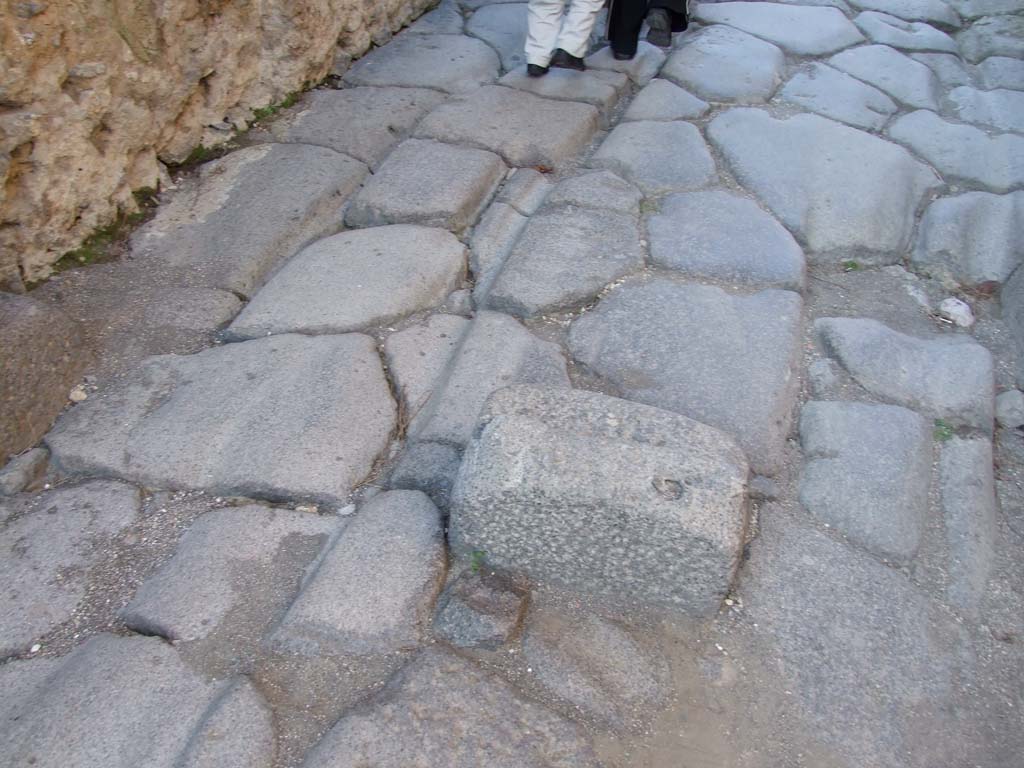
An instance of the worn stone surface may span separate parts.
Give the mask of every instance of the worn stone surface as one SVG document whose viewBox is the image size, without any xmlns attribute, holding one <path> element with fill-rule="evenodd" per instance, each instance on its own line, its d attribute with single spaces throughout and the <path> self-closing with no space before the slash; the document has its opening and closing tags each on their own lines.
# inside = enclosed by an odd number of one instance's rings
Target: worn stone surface
<svg viewBox="0 0 1024 768">
<path fill-rule="evenodd" d="M 445 444 L 430 442 L 414 442 L 407 444 L 396 465 L 388 478 L 388 487 L 400 490 L 415 490 L 425 492 L 440 509 L 447 510 L 449 502 L 451 489 L 461 461 L 460 453 L 454 448 Z"/>
<path fill-rule="evenodd" d="M 11 495 L 21 492 L 38 483 L 47 466 L 49 459 L 49 452 L 44 447 L 36 447 L 13 458 L 0 469 L 0 496 Z"/>
<path fill-rule="evenodd" d="M 821 63 L 813 63 L 799 70 L 787 83 L 780 93 L 780 99 L 801 106 L 808 110 L 862 129 L 879 130 L 898 109 L 897 105 L 883 92 L 848 75 Z"/>
<path fill-rule="evenodd" d="M 942 29 L 957 29 L 962 25 L 959 15 L 944 0 L 850 0 L 851 4 L 860 9 L 871 11 L 883 12 L 907 21 L 917 21 L 926 22 Z"/>
<path fill-rule="evenodd" d="M 998 56 L 1017 58 L 1024 57 L 1024 19 L 1019 16 L 1006 16 L 998 15 L 976 21 L 968 28 L 957 35 L 960 52 L 969 62 L 978 62 L 989 57 Z"/>
<path fill-rule="evenodd" d="M 911 259 L 916 267 L 938 277 L 947 277 L 969 288 L 991 281 L 1004 283 L 1024 258 L 1024 191 L 1001 196 L 980 192 L 970 192 L 964 194 L 935 201 L 926 210 L 919 227 L 917 242 Z"/>
<path fill-rule="evenodd" d="M 1000 426 L 1009 429 L 1016 429 L 1024 425 L 1024 393 L 1016 389 L 1012 389 L 999 394 L 996 398 L 996 417 Z"/>
<path fill-rule="evenodd" d="M 638 223 L 636 215 L 571 207 L 544 208 L 530 218 L 492 286 L 487 302 L 489 307 L 522 317 L 532 317 L 548 312 L 569 308 L 594 296 L 611 282 L 643 266 Z"/>
<path fill-rule="evenodd" d="M 519 695 L 503 680 L 450 653 L 433 650 L 426 652 L 394 677 L 379 696 L 343 717 L 312 751 L 306 763 L 309 768 L 354 768 L 368 764 L 383 768 L 405 768 L 412 754 L 424 765 L 454 768 L 476 768 L 485 764 L 494 768 L 520 768 L 533 765 L 554 768 L 597 768 L 599 763 L 582 728 Z"/>
<path fill-rule="evenodd" d="M 135 374 L 68 411 L 46 438 L 55 463 L 65 471 L 121 476 L 157 488 L 201 488 L 220 493 L 272 499 L 307 497 L 334 500 L 344 499 L 354 485 L 366 477 L 395 425 L 395 409 L 372 338 L 358 334 L 310 337 L 289 334 L 215 348 L 190 356 L 162 356 L 148 359 Z"/>
<path fill-rule="evenodd" d="M 630 60 L 615 60 L 610 47 L 604 47 L 586 57 L 585 62 L 588 69 L 619 72 L 626 75 L 635 83 L 640 86 L 645 86 L 658 72 L 665 60 L 667 54 L 659 48 L 644 41 L 639 41 L 636 55 Z"/>
<path fill-rule="evenodd" d="M 543 173 L 531 168 L 516 168 L 511 171 L 497 197 L 495 201 L 507 204 L 524 216 L 532 215 L 541 205 L 551 188 L 551 184 Z"/>
<path fill-rule="evenodd" d="M 487 297 L 512 248 L 529 219 L 507 203 L 495 202 L 487 210 L 473 231 L 470 243 L 470 266 L 475 281 L 472 294 L 481 307 L 486 304 Z"/>
<path fill-rule="evenodd" d="M 597 70 L 584 72 L 552 67 L 544 77 L 536 78 L 526 75 L 525 64 L 511 71 L 499 80 L 500 85 L 526 91 L 542 97 L 558 100 L 577 101 L 590 104 L 604 111 L 614 107 L 623 93 L 629 81 L 626 75 L 610 71 Z"/>
<path fill-rule="evenodd" d="M 526 604 L 525 595 L 508 580 L 490 572 L 483 567 L 476 571 L 466 570 L 447 586 L 439 599 L 433 625 L 434 633 L 456 647 L 495 650 L 507 643 L 520 628 Z"/>
<path fill-rule="evenodd" d="M 448 543 L 457 554 L 485 551 L 487 565 L 627 604 L 659 606 L 697 616 L 712 615 L 728 592 L 739 564 L 747 518 L 747 462 L 734 440 L 716 430 L 671 412 L 590 392 L 512 386 L 493 395 L 481 419 L 481 425 L 467 447 L 453 491 Z"/>
<path fill-rule="evenodd" d="M 546 199 L 549 206 L 568 205 L 599 210 L 617 211 L 621 213 L 638 214 L 642 196 L 637 188 L 609 171 L 583 172 L 558 183 Z"/>
<path fill-rule="evenodd" d="M 271 710 L 255 688 L 247 679 L 239 678 L 217 703 L 215 709 L 194 734 L 181 764 L 185 768 L 272 768 L 275 755 L 275 734 Z"/>
<path fill-rule="evenodd" d="M 699 188 L 710 183 L 715 178 L 715 163 L 698 130 L 692 124 L 680 122 L 636 121 L 620 124 L 613 129 L 589 161 L 591 166 L 609 169 L 636 185 L 646 194 L 654 194 Z"/>
<path fill-rule="evenodd" d="M 523 167 L 542 166 L 549 168 L 561 167 L 577 155 L 586 145 L 598 128 L 598 110 L 592 106 L 578 103 L 554 101 L 513 89 L 496 86 L 487 86 L 459 99 L 445 103 L 426 116 L 416 131 L 419 136 L 468 145 L 493 151 L 501 155 L 510 165 Z"/>
<path fill-rule="evenodd" d="M 967 336 L 954 334 L 924 339 L 900 333 L 875 320 L 862 318 L 820 318 L 814 322 L 815 332 L 827 351 L 868 391 L 906 406 L 927 412 L 955 424 L 964 424 L 988 431 L 992 430 L 994 388 L 992 356 L 986 349 Z"/>
<path fill-rule="evenodd" d="M 1004 286 L 1000 294 L 1000 300 L 1002 307 L 1002 317 L 1008 328 L 1017 348 L 1018 354 L 1015 370 L 1018 386 L 1024 386 L 1024 270 L 1017 269 L 1011 276 Z"/>
<path fill-rule="evenodd" d="M 947 34 L 926 23 L 905 21 L 889 14 L 872 11 L 867 11 L 858 15 L 854 20 L 857 26 L 872 42 L 910 51 L 932 51 L 958 53 L 957 42 Z"/>
<path fill-rule="evenodd" d="M 955 114 L 963 121 L 996 129 L 1002 131 L 1012 131 L 1024 134 L 1024 92 L 1005 89 L 981 90 L 966 86 L 962 86 L 952 90 L 949 95 Z"/>
<path fill-rule="evenodd" d="M 484 41 L 494 49 L 501 61 L 502 69 L 507 72 L 525 65 L 525 55 L 524 48 L 527 30 L 527 4 L 523 2 L 517 3 L 503 3 L 484 6 L 474 12 L 466 25 L 466 34 Z"/>
<path fill-rule="evenodd" d="M 813 515 L 854 542 L 883 558 L 901 564 L 909 562 L 917 552 L 927 512 L 929 479 L 931 470 L 931 436 L 928 423 L 918 414 L 898 406 L 843 402 L 811 401 L 801 410 L 800 435 L 805 461 L 800 486 L 800 503 Z"/>
<path fill-rule="evenodd" d="M 729 25 L 771 42 L 794 54 L 809 56 L 831 53 L 863 41 L 863 37 L 854 25 L 837 8 L 825 7 L 800 7 L 761 2 L 726 2 L 713 4 L 707 3 L 697 5 L 694 17 L 703 23 Z"/>
<path fill-rule="evenodd" d="M 507 168 L 498 155 L 477 149 L 409 138 L 396 148 L 354 198 L 345 216 L 345 223 L 354 227 L 378 227 L 385 224 L 413 223 L 440 227 L 460 232 L 473 224 L 505 176 Z"/>
<path fill-rule="evenodd" d="M 934 166 L 948 180 L 965 180 L 989 187 L 992 191 L 1003 192 L 1024 185 L 1024 137 L 1007 134 L 988 135 L 978 128 L 945 121 L 932 112 L 921 110 L 900 117 L 889 127 L 888 132 L 893 139 L 908 146 Z"/>
<path fill-rule="evenodd" d="M 949 0 L 950 4 L 956 9 L 959 14 L 965 18 L 972 19 L 985 16 L 1009 13 L 1024 10 L 1024 3 L 1020 0 Z"/>
<path fill-rule="evenodd" d="M 927 66 L 886 45 L 867 45 L 841 52 L 827 60 L 830 65 L 880 89 L 899 101 L 913 107 L 934 110 L 938 109 L 939 82 L 932 70 Z"/>
<path fill-rule="evenodd" d="M 406 34 L 462 34 L 464 26 L 464 21 L 457 2 L 453 0 L 442 0 L 435 8 L 422 16 L 406 29 Z"/>
<path fill-rule="evenodd" d="M 972 78 L 963 59 L 958 55 L 947 53 L 912 53 L 911 58 L 929 67 L 935 74 L 941 84 L 947 88 L 962 85 L 966 85 L 972 83 Z M 926 105 L 919 105 L 925 108 L 932 108 Z"/>
<path fill-rule="evenodd" d="M 982 84 L 987 88 L 993 89 L 998 88 L 1006 88 L 1018 90 L 1024 90 L 1024 60 L 1016 58 L 1001 56 L 993 56 L 984 60 L 978 64 L 978 71 Z"/>
<path fill-rule="evenodd" d="M 412 418 L 424 407 L 471 322 L 466 318 L 445 314 L 434 314 L 426 322 L 389 335 L 384 344 L 385 360 L 408 418 Z"/>
<path fill-rule="evenodd" d="M 251 339 L 279 333 L 337 334 L 385 323 L 413 312 L 439 305 L 457 285 L 465 271 L 466 260 L 465 247 L 446 230 L 413 225 L 393 225 L 346 232 L 326 238 L 306 247 L 272 277 L 228 328 L 227 334 L 230 339 Z"/>
<path fill-rule="evenodd" d="M 0 529 L 0 618 L 0 658 L 26 651 L 34 641 L 69 619 L 85 596 L 89 570 L 104 561 L 120 533 L 135 522 L 140 506 L 140 494 L 137 489 L 119 482 L 99 480 L 76 486 L 63 487 L 31 497 L 13 497 L 0 503 L 0 520 L 5 521 Z"/>
<path fill-rule="evenodd" d="M 482 41 L 463 36 L 443 35 L 411 35 L 397 37 L 387 45 L 374 50 L 354 64 L 344 76 L 346 84 L 360 86 L 390 86 L 432 88 L 452 94 L 468 93 L 497 78 L 499 70 L 499 58 L 492 48 Z"/>
<path fill-rule="evenodd" d="M 623 116 L 623 120 L 669 120 L 692 119 L 702 117 L 710 108 L 709 104 L 684 90 L 668 80 L 659 78 L 653 80 L 639 92 L 630 104 Z"/>
<path fill-rule="evenodd" d="M 722 25 L 711 25 L 692 35 L 686 35 L 663 67 L 661 76 L 712 102 L 757 103 L 768 101 L 781 82 L 785 66 L 785 56 L 778 47 L 733 27 Z"/>
</svg>

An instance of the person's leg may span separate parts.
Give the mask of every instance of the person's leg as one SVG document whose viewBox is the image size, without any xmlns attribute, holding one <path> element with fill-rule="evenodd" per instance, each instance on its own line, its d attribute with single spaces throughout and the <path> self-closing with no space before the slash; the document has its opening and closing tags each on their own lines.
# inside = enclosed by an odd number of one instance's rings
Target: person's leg
<svg viewBox="0 0 1024 768">
<path fill-rule="evenodd" d="M 561 25 L 565 0 L 529 0 L 527 13 L 528 17 L 528 27 L 525 48 L 525 52 L 528 64 L 546 68 L 549 64 L 553 52 L 555 48 Z"/>
<path fill-rule="evenodd" d="M 640 32 L 647 10 L 647 0 L 612 0 L 609 21 L 609 42 L 616 57 L 630 58 L 636 54 Z"/>
<path fill-rule="evenodd" d="M 591 33 L 598 16 L 603 6 L 604 0 L 570 0 L 570 6 L 557 39 L 556 47 L 565 51 L 570 55 L 577 58 L 583 58 L 587 52 Z"/>
<path fill-rule="evenodd" d="M 666 47 L 670 46 L 672 33 L 684 30 L 688 27 L 689 17 L 689 0 L 650 0 L 647 21 L 649 26 L 648 41 L 655 45 Z"/>
</svg>

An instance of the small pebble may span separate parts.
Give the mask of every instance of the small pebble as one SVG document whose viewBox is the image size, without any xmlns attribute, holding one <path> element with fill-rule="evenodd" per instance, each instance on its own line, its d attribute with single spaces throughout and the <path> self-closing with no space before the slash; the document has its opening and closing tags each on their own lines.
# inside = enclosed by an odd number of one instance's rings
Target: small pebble
<svg viewBox="0 0 1024 768">
<path fill-rule="evenodd" d="M 971 327 L 975 321 L 973 313 L 969 305 L 963 301 L 954 297 L 945 298 L 939 305 L 938 310 L 939 315 L 960 327 L 967 328 Z"/>
<path fill-rule="evenodd" d="M 89 396 L 82 385 L 78 385 L 71 390 L 68 396 L 69 400 L 75 403 L 81 402 L 87 399 Z"/>
<path fill-rule="evenodd" d="M 41 645 L 37 643 L 38 644 L 33 644 L 30 649 L 30 653 L 34 654 L 38 653 L 41 649 Z"/>
</svg>

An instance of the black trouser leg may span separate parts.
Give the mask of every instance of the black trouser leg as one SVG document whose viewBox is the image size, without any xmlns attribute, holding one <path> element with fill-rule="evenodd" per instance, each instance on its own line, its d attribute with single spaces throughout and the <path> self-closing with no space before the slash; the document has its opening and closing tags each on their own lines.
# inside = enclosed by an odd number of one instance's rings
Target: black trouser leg
<svg viewBox="0 0 1024 768">
<path fill-rule="evenodd" d="M 609 41 L 613 50 L 617 53 L 629 55 L 634 55 L 637 50 L 640 31 L 647 13 L 647 0 L 613 0 L 609 22 Z"/>
</svg>

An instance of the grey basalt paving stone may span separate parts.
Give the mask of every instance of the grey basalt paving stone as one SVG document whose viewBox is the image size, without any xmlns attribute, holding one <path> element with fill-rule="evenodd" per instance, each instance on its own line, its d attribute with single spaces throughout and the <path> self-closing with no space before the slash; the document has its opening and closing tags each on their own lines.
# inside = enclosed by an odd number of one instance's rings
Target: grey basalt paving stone
<svg viewBox="0 0 1024 768">
<path fill-rule="evenodd" d="M 636 121 L 620 124 L 611 131 L 589 161 L 590 166 L 610 170 L 636 185 L 647 195 L 700 188 L 712 182 L 716 176 L 715 163 L 699 131 L 692 124 L 680 122 Z"/>
<path fill-rule="evenodd" d="M 713 25 L 686 36 L 672 53 L 662 70 L 661 76 L 709 101 L 748 104 L 768 101 L 781 82 L 785 67 L 784 53 L 774 45 L 730 26 Z"/>
<path fill-rule="evenodd" d="M 881 12 L 912 22 L 926 22 L 940 29 L 953 30 L 958 29 L 962 24 L 959 15 L 943 0 L 849 0 L 852 5 L 861 10 Z"/>
<path fill-rule="evenodd" d="M 424 406 L 471 322 L 467 318 L 446 314 L 434 314 L 426 322 L 389 335 L 384 344 L 385 360 L 390 371 L 395 388 L 401 398 L 407 416 L 411 418 Z"/>
<path fill-rule="evenodd" d="M 532 93 L 538 96 L 556 100 L 577 101 L 589 104 L 605 111 L 614 107 L 624 92 L 629 81 L 626 75 L 614 72 L 597 70 L 581 72 L 567 69 L 553 68 L 544 76 L 539 78 L 530 77 L 526 73 L 524 65 L 508 73 L 498 81 L 500 85 Z"/>
<path fill-rule="evenodd" d="M 522 768 L 528 765 L 549 768 L 596 768 L 600 766 L 584 729 L 517 693 L 506 681 L 451 653 L 429 649 L 396 675 L 379 695 L 342 717 L 311 752 L 304 764 L 305 768 L 357 768 L 371 764 L 377 768 L 408 768 L 411 754 L 423 765 L 450 768 Z"/>
<path fill-rule="evenodd" d="M 512 2 L 520 2 L 520 0 L 455 0 L 464 10 L 471 11 L 490 5 L 507 3 Z"/>
<path fill-rule="evenodd" d="M 1003 88 L 1018 90 L 1024 90 L 1024 60 L 1002 56 L 993 56 L 986 59 L 979 64 L 977 69 L 982 83 L 988 89 Z"/>
<path fill-rule="evenodd" d="M 1024 259 L 1024 191 L 1001 196 L 982 192 L 970 192 L 958 196 L 939 199 L 927 208 L 919 226 L 917 242 L 912 255 L 912 262 L 916 268 L 927 271 L 934 276 L 948 278 L 968 287 L 974 287 L 991 281 L 1004 283 Z"/>
<path fill-rule="evenodd" d="M 466 556 L 475 551 L 485 552 L 487 566 L 635 607 L 656 606 L 694 616 L 713 615 L 728 592 L 740 563 L 746 525 L 748 465 L 741 450 L 728 435 L 678 414 L 592 392 L 510 386 L 491 397 L 465 453 L 453 490 L 448 539 L 454 553 Z"/>
<path fill-rule="evenodd" d="M 1024 10 L 1024 0 L 949 0 L 950 5 L 955 8 L 960 15 L 968 19 L 973 19 L 985 16 L 1013 13 Z"/>
<path fill-rule="evenodd" d="M 405 34 L 448 34 L 457 35 L 463 33 L 464 21 L 457 2 L 453 0 L 442 0 L 435 8 L 422 16 L 405 30 Z"/>
<path fill-rule="evenodd" d="M 929 67 L 934 73 L 941 84 L 947 88 L 970 84 L 974 81 L 963 59 L 958 55 L 947 53 L 912 53 L 911 58 Z M 924 105 L 910 104 L 914 106 L 920 106 L 924 108 L 935 108 Z"/>
<path fill-rule="evenodd" d="M 507 72 L 526 65 L 524 48 L 527 30 L 527 3 L 523 2 L 494 4 L 482 7 L 473 13 L 466 25 L 465 31 L 467 35 L 480 39 L 492 47 L 500 58 L 503 70 Z"/>
<path fill-rule="evenodd" d="M 726 2 L 722 3 L 705 3 L 697 5 L 694 19 L 709 24 L 725 24 L 737 28 L 775 44 L 793 54 L 811 56 L 832 53 L 863 41 L 863 36 L 840 10 L 829 7 L 792 6 L 765 2 Z"/>
<path fill-rule="evenodd" d="M 805 280 L 805 265 L 802 251 L 788 231 L 750 200 L 725 191 L 712 190 L 669 195 L 661 201 L 659 212 L 649 216 L 647 225 L 651 262 L 676 270 L 692 278 L 718 280 L 746 286 L 787 288 L 802 291 Z"/>
<path fill-rule="evenodd" d="M 976 63 L 992 56 L 1019 58 L 1024 57 L 1024 19 L 1020 16 L 994 16 L 978 20 L 957 35 L 960 51 L 969 62 Z"/>
<path fill-rule="evenodd" d="M 552 186 L 544 174 L 534 169 L 528 168 L 516 168 L 511 171 L 496 198 L 496 202 L 504 203 L 510 206 L 524 216 L 532 215 L 540 206 L 546 197 Z"/>
<path fill-rule="evenodd" d="M 804 107 L 808 110 L 861 129 L 879 130 L 898 109 L 897 105 L 883 92 L 842 72 L 820 63 L 813 63 L 797 71 L 780 92 L 779 99 Z"/>
<path fill-rule="evenodd" d="M 44 448 L 38 447 L 29 450 L 11 459 L 0 470 L 0 497 L 20 493 L 38 481 L 45 471 L 49 460 L 49 452 Z M 0 523 L 5 517 L 0 514 Z"/>
<path fill-rule="evenodd" d="M 466 269 L 466 249 L 454 235 L 442 229 L 414 225 L 401 224 L 343 232 L 307 246 L 272 277 L 227 329 L 226 337 L 235 340 L 252 339 L 274 334 L 297 332 L 308 334 L 339 334 L 388 322 L 413 312 L 440 305 L 458 284 Z"/>
<path fill-rule="evenodd" d="M 708 103 L 684 90 L 668 80 L 659 78 L 653 80 L 639 92 L 630 104 L 623 116 L 623 121 L 638 120 L 671 120 L 694 119 L 702 116 L 711 108 Z"/>
<path fill-rule="evenodd" d="M 560 168 L 577 156 L 585 147 L 599 127 L 599 111 L 591 105 L 545 99 L 519 90 L 498 86 L 486 86 L 473 93 L 441 105 L 423 119 L 416 132 L 417 136 L 490 150 L 502 156 L 508 164 L 519 167 Z"/>
<path fill-rule="evenodd" d="M 642 196 L 637 188 L 609 171 L 593 171 L 580 174 L 560 181 L 547 197 L 548 206 L 568 205 L 638 215 Z"/>
<path fill-rule="evenodd" d="M 568 341 L 573 357 L 618 388 L 629 399 L 680 413 L 732 434 L 744 449 L 755 472 L 772 475 L 781 467 L 783 443 L 789 430 L 797 380 L 795 369 L 799 349 L 802 303 L 798 294 L 773 289 L 745 296 L 727 294 L 718 287 L 680 284 L 662 278 L 627 283 L 605 296 L 598 305 L 573 323 Z"/>
<path fill-rule="evenodd" d="M 447 510 L 449 502 L 451 489 L 461 461 L 460 453 L 454 448 L 445 444 L 429 442 L 412 442 L 407 444 L 398 461 L 388 477 L 388 488 L 399 490 L 415 490 L 425 492 L 440 509 Z"/>
<path fill-rule="evenodd" d="M 300 145 L 274 144 L 240 149 L 203 167 L 197 179 L 184 183 L 150 221 L 132 236 L 133 259 L 157 262 L 189 286 L 213 287 L 249 295 L 276 263 L 284 260 L 308 242 L 337 230 L 343 206 L 362 181 L 368 170 L 363 163 L 326 148 Z"/>
<path fill-rule="evenodd" d="M 353 199 L 344 219 L 349 227 L 378 227 L 386 224 L 411 223 L 440 227 L 459 233 L 472 225 L 491 198 L 507 172 L 507 167 L 497 155 L 478 149 L 416 139 L 407 139 L 394 150 Z"/>
<path fill-rule="evenodd" d="M 431 88 L 452 94 L 468 93 L 497 78 L 499 71 L 499 58 L 492 48 L 482 41 L 459 35 L 423 35 L 397 36 L 387 44 L 370 52 L 353 65 L 344 76 L 345 84 L 357 86 L 389 86 Z"/>
<path fill-rule="evenodd" d="M 1000 294 L 1000 302 L 1002 306 L 1002 317 L 1009 330 L 1017 348 L 1018 356 L 1015 370 L 1018 386 L 1024 387 L 1024 270 L 1018 269 L 1011 276 L 1004 286 Z"/>
<path fill-rule="evenodd" d="M 610 47 L 604 47 L 586 57 L 585 62 L 587 67 L 592 70 L 609 71 L 625 74 L 635 83 L 640 86 L 645 86 L 655 77 L 665 60 L 667 54 L 659 48 L 644 41 L 640 41 L 634 58 L 630 60 L 615 60 Z"/>
<path fill-rule="evenodd" d="M 152 488 L 193 488 L 254 498 L 342 500 L 368 475 L 378 454 L 385 448 L 396 422 L 396 411 L 372 338 L 359 334 L 311 337 L 288 334 L 214 348 L 194 355 L 149 357 L 135 373 L 66 412 L 46 438 L 55 464 L 65 472 L 112 475 L 136 480 Z"/>
<path fill-rule="evenodd" d="M 838 361 L 860 385 L 873 394 L 946 420 L 955 425 L 963 424 L 992 432 L 994 388 L 992 355 L 967 335 L 953 334 L 924 339 L 900 333 L 875 320 L 863 318 L 820 318 L 814 322 L 815 333 L 828 353 Z"/>
<path fill-rule="evenodd" d="M 193 737 L 180 765 L 184 768 L 270 768 L 274 765 L 275 749 L 275 737 L 272 711 L 255 688 L 247 679 L 239 678 L 224 695 Z"/>
<path fill-rule="evenodd" d="M 857 26 L 872 42 L 910 51 L 932 51 L 958 53 L 957 42 L 947 34 L 926 23 L 918 22 L 909 22 L 888 14 L 871 11 L 867 11 L 858 15 L 854 20 Z"/>
<path fill-rule="evenodd" d="M 478 305 L 485 306 L 487 297 L 511 250 L 529 219 L 511 206 L 504 203 L 496 202 L 489 207 L 477 226 L 474 228 L 470 242 L 470 265 L 474 280 L 473 295 Z"/>
<path fill-rule="evenodd" d="M 71 618 L 86 594 L 88 571 L 107 559 L 120 534 L 137 520 L 140 509 L 140 491 L 120 482 L 97 480 L 76 486 L 62 487 L 31 496 L 14 496 L 0 504 L 0 546 L 0 579 L 5 587 L 0 592 L 0 658 L 27 651 L 34 641 Z"/>
<path fill-rule="evenodd" d="M 985 126 L 998 130 L 1024 133 L 1024 92 L 1006 89 L 981 90 L 966 86 L 962 86 L 952 90 L 948 97 L 953 106 L 953 113 L 965 122 Z"/>
<path fill-rule="evenodd" d="M 912 157 L 906 150 L 873 136 L 815 115 L 799 115 L 778 121 L 762 110 L 741 108 L 728 111 L 712 120 L 707 131 L 711 141 L 721 150 L 739 182 L 756 194 L 802 243 L 811 254 L 850 254 L 890 262 L 910 244 L 915 212 L 919 201 L 941 183 L 929 168 Z"/>
<path fill-rule="evenodd" d="M 936 75 L 929 67 L 888 46 L 882 45 L 867 45 L 841 52 L 830 58 L 828 64 L 887 93 L 899 101 L 914 107 L 934 110 L 938 108 L 940 88 Z"/>
<path fill-rule="evenodd" d="M 964 180 L 985 186 L 996 192 L 1005 192 L 1024 185 L 1024 137 L 1008 134 L 989 135 L 977 128 L 945 121 L 933 112 L 920 110 L 898 118 L 887 130 L 891 138 L 909 147 L 928 161 L 949 181 Z"/>
<path fill-rule="evenodd" d="M 930 425 L 917 413 L 898 406 L 845 402 L 811 401 L 803 407 L 800 422 L 800 436 L 805 458 L 800 484 L 800 502 L 811 514 L 871 552 L 887 560 L 901 564 L 907 564 L 918 551 L 927 510 L 932 457 Z"/>
<path fill-rule="evenodd" d="M 433 624 L 434 633 L 456 647 L 496 650 L 511 640 L 514 634 L 519 631 L 526 605 L 526 595 L 507 579 L 481 568 L 477 572 L 467 569 L 448 585 L 439 600 Z"/>
</svg>

